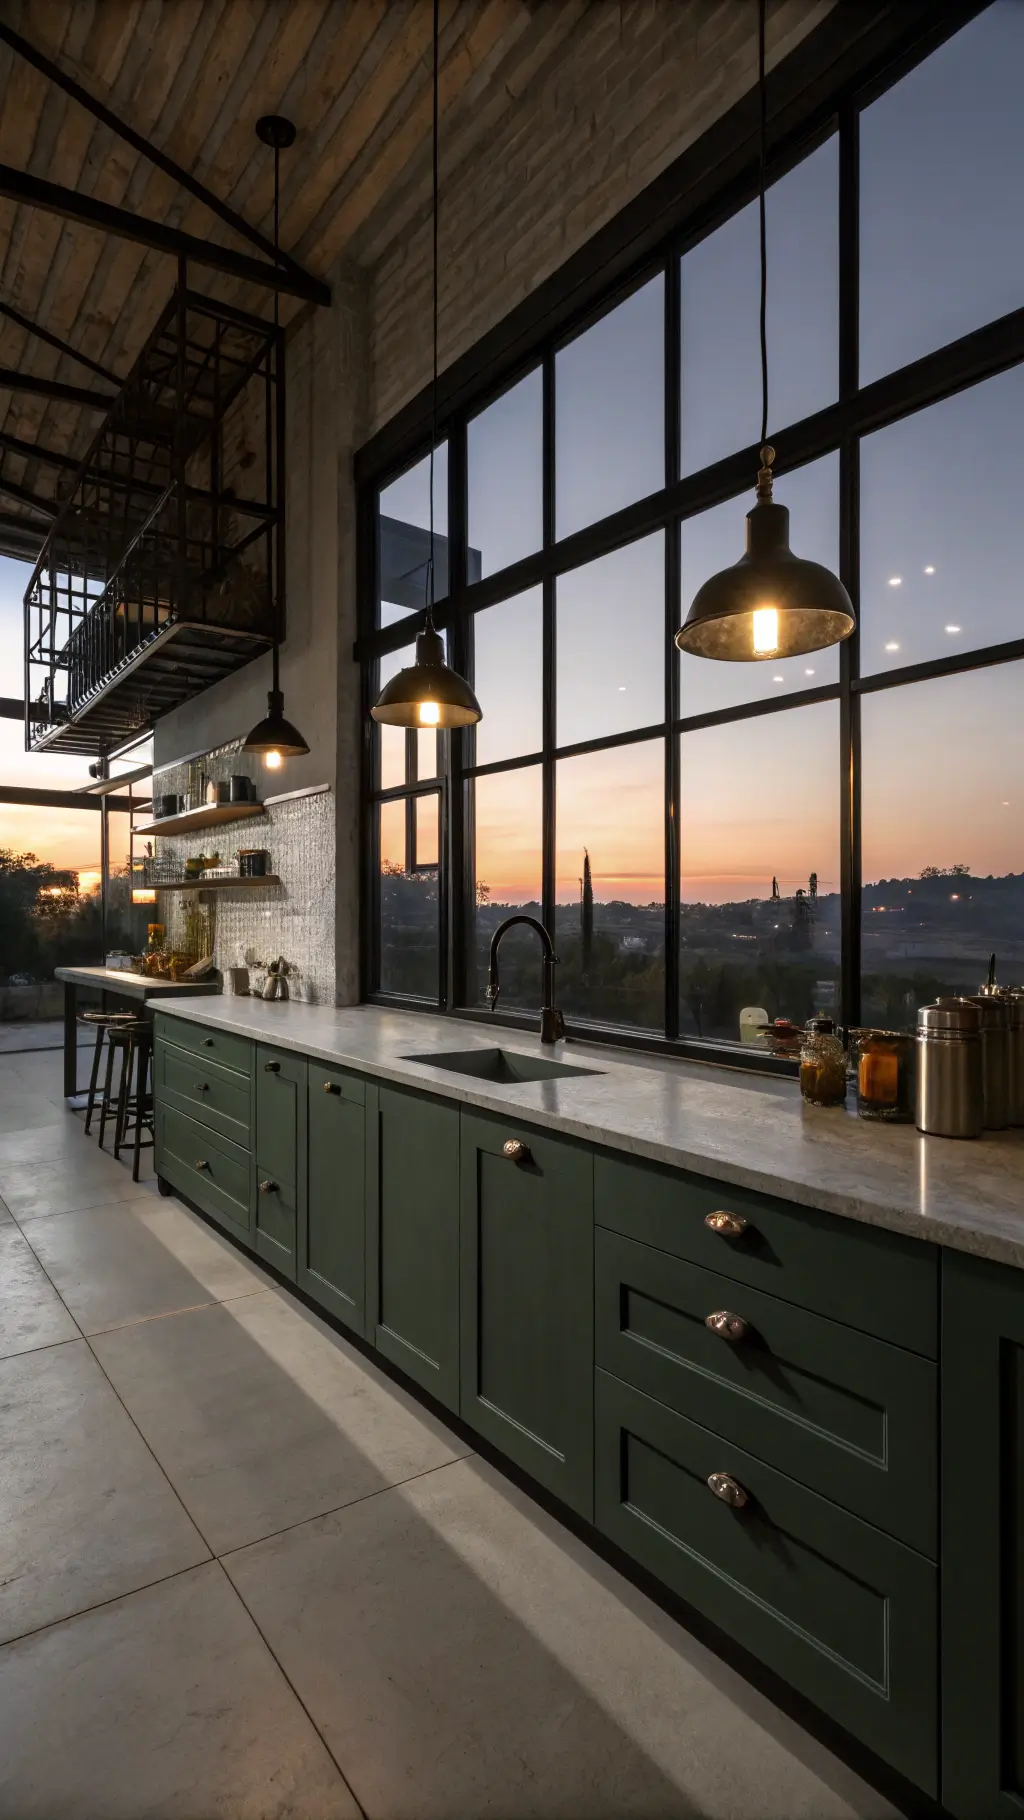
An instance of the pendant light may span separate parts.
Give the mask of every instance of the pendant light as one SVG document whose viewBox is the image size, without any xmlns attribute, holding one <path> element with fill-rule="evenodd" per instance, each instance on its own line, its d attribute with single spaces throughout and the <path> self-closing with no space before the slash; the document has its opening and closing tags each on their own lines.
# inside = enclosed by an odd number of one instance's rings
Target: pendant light
<svg viewBox="0 0 1024 1820">
<path fill-rule="evenodd" d="M 445 662 L 444 643 L 433 622 L 435 577 L 434 482 L 438 370 L 439 26 L 439 0 L 433 2 L 433 138 L 432 142 L 433 322 L 433 352 L 429 470 L 429 554 L 426 572 L 426 621 L 416 640 L 415 661 L 386 683 L 370 713 L 378 723 L 408 728 L 445 729 L 469 726 L 482 720 L 482 712 L 470 684 Z"/>
<path fill-rule="evenodd" d="M 800 655 L 841 642 L 853 632 L 856 620 L 850 598 L 840 579 L 824 566 L 795 556 L 789 548 L 789 510 L 772 499 L 772 467 L 776 451 L 767 443 L 768 389 L 766 314 L 767 282 L 765 183 L 767 124 L 765 64 L 766 0 L 759 0 L 758 77 L 760 124 L 759 222 L 760 230 L 760 337 L 762 392 L 761 448 L 755 505 L 747 515 L 746 553 L 736 564 L 711 577 L 698 591 L 674 643 L 692 655 L 728 661 L 762 661 Z"/>
<path fill-rule="evenodd" d="M 278 769 L 284 758 L 308 754 L 309 748 L 298 729 L 283 715 L 284 700 L 279 674 L 280 610 L 280 588 L 276 588 L 274 605 L 275 624 L 272 651 L 272 686 L 268 694 L 268 711 L 266 716 L 251 729 L 243 744 L 243 750 L 262 756 L 267 768 Z M 257 121 L 255 130 L 260 141 L 274 150 L 274 248 L 276 265 L 279 247 L 279 152 L 295 143 L 296 130 L 292 122 L 282 116 L 267 115 Z M 279 329 L 279 294 L 275 289 L 273 306 L 275 334 Z M 276 348 L 276 360 L 284 358 L 279 339 Z"/>
</svg>

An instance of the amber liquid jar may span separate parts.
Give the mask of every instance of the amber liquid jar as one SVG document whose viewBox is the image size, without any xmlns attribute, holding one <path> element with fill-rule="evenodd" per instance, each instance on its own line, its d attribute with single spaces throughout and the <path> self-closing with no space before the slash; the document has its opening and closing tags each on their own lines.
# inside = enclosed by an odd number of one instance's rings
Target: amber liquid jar
<svg viewBox="0 0 1024 1820">
<path fill-rule="evenodd" d="M 829 1018 L 815 1018 L 807 1022 L 800 1054 L 800 1090 L 805 1103 L 818 1107 L 836 1107 L 845 1104 L 847 1086 L 846 1070 L 847 1060 L 843 1043 L 836 1033 L 833 1020 Z"/>
<path fill-rule="evenodd" d="M 856 1034 L 857 1066 L 857 1112 L 861 1118 L 898 1123 L 912 1123 L 914 1117 L 916 1042 L 914 1036 L 904 1033 L 864 1029 Z"/>
</svg>

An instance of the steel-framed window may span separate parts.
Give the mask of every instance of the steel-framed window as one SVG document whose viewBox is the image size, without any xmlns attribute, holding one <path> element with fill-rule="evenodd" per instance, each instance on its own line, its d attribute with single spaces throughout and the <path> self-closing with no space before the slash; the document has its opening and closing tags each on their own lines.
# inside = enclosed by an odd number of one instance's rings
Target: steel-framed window
<svg viewBox="0 0 1024 1820">
<path fill-rule="evenodd" d="M 539 586 L 543 603 L 543 738 L 537 752 L 479 766 L 471 764 L 472 734 L 441 735 L 439 783 L 418 780 L 414 736 L 408 736 L 408 781 L 383 790 L 379 782 L 379 735 L 367 713 L 377 690 L 380 659 L 410 644 L 424 621 L 422 609 L 382 628 L 378 623 L 376 494 L 396 476 L 393 471 L 363 482 L 360 495 L 360 657 L 364 674 L 362 995 L 371 1000 L 414 1004 L 456 1015 L 480 1016 L 480 1007 L 467 989 L 474 878 L 467 873 L 466 781 L 538 765 L 543 781 L 543 919 L 555 933 L 555 766 L 561 759 L 660 739 L 664 746 L 665 908 L 664 1018 L 661 1033 L 585 1025 L 585 1035 L 764 1067 L 767 1060 L 679 1035 L 680 809 L 679 738 L 688 732 L 772 716 L 822 701 L 838 704 L 841 939 L 840 1009 L 843 1021 L 854 1025 L 861 1016 L 861 703 L 869 694 L 1024 658 L 1024 637 L 863 676 L 858 635 L 841 648 L 838 681 L 703 714 L 681 714 L 678 658 L 666 663 L 664 717 L 651 725 L 563 747 L 555 745 L 555 595 L 558 576 L 656 531 L 665 533 L 665 648 L 686 614 L 680 586 L 679 526 L 712 506 L 736 499 L 737 547 L 756 461 L 756 446 L 747 446 L 693 474 L 680 473 L 680 259 L 750 200 L 756 189 L 752 170 L 697 221 L 681 223 L 660 251 L 587 312 L 538 345 L 477 397 L 438 423 L 448 454 L 449 593 L 436 610 L 454 666 L 472 677 L 472 627 L 477 613 Z M 860 117 L 863 110 L 921 59 L 921 52 L 835 101 L 833 110 L 769 162 L 772 184 L 834 134 L 838 136 L 839 283 L 838 390 L 835 402 L 775 434 L 780 477 L 831 454 L 839 464 L 840 574 L 860 610 L 861 439 L 1024 361 L 1024 309 L 1015 310 L 863 386 L 859 382 Z M 560 349 L 660 272 L 664 286 L 665 487 L 562 539 L 555 536 L 555 358 Z M 538 366 L 543 382 L 543 540 L 541 549 L 494 574 L 472 581 L 467 574 L 467 423 Z M 440 789 L 442 838 L 439 889 L 442 919 L 437 1000 L 408 1000 L 380 990 L 379 806 Z"/>
</svg>

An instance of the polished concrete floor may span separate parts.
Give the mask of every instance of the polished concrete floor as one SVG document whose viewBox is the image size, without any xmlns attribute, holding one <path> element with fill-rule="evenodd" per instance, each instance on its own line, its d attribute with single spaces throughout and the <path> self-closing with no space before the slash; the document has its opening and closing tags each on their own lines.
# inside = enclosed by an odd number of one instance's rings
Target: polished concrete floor
<svg viewBox="0 0 1024 1820">
<path fill-rule="evenodd" d="M 61 1102 L 59 1054 L 0 1056 L 0 1813 L 4 1820 L 326 1820 L 363 1814 L 387 1820 L 683 1820 L 684 1816 L 817 1820 L 893 1814 L 887 1802 L 715 1658 L 193 1214 L 99 1152 Z"/>
</svg>

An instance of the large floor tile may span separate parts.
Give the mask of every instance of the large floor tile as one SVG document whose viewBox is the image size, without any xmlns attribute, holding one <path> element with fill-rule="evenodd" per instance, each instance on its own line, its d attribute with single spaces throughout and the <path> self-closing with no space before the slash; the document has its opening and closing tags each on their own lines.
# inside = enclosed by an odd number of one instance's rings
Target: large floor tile
<svg viewBox="0 0 1024 1820">
<path fill-rule="evenodd" d="M 281 1294 L 272 1292 L 107 1333 L 94 1340 L 98 1357 L 213 1550 L 219 1553 L 364 1496 L 466 1453 L 465 1446 L 336 1335 Z"/>
<path fill-rule="evenodd" d="M 39 1263 L 27 1241 L 12 1221 L 0 1226 L 0 1358 L 58 1344 L 79 1337 L 78 1328 Z"/>
<path fill-rule="evenodd" d="M 893 1815 L 890 1806 L 483 1463 L 471 1459 L 227 1557 L 224 1565 L 366 1810 L 376 1820 L 439 1820 L 488 1814 L 548 1820 L 669 1820 L 698 1814 L 720 1820 L 849 1820 Z"/>
<path fill-rule="evenodd" d="M 0 1095 L 0 1133 L 10 1132 L 15 1133 L 31 1128 L 41 1128 L 62 1123 L 64 1115 L 62 1109 L 41 1093 L 33 1091 L 28 1083 L 15 1079 Z"/>
<path fill-rule="evenodd" d="M 147 1192 L 141 1184 L 133 1182 L 130 1162 L 117 1162 L 83 1140 L 81 1154 L 62 1153 L 59 1160 L 46 1162 L 15 1162 L 0 1160 L 0 1195 L 17 1221 L 39 1218 L 140 1197 Z"/>
<path fill-rule="evenodd" d="M 16 1820 L 206 1820 L 355 1820 L 358 1811 L 333 1761 L 219 1568 L 211 1563 L 0 1650 L 0 1812 Z"/>
<path fill-rule="evenodd" d="M 138 1588 L 209 1557 L 205 1546 L 85 1344 L 80 1341 L 0 1361 L 0 1640 L 7 1639 Z"/>
<path fill-rule="evenodd" d="M 12 1166 L 22 1164 L 52 1164 L 62 1158 L 77 1160 L 90 1142 L 84 1137 L 82 1120 L 71 1114 L 67 1114 L 57 1123 L 15 1130 L 0 1130 L 0 1172 L 4 1172 Z M 0 1081 L 0 1095 L 3 1091 L 3 1085 Z"/>
<path fill-rule="evenodd" d="M 13 1216 L 2 1200 L 0 1200 L 0 1225 L 4 1225 L 13 1223 Z"/>
<path fill-rule="evenodd" d="M 21 1219 L 22 1230 L 84 1332 L 91 1334 L 156 1316 L 267 1289 L 267 1278 L 177 1201 L 146 1197 L 68 1213 L 62 1218 Z"/>
</svg>

